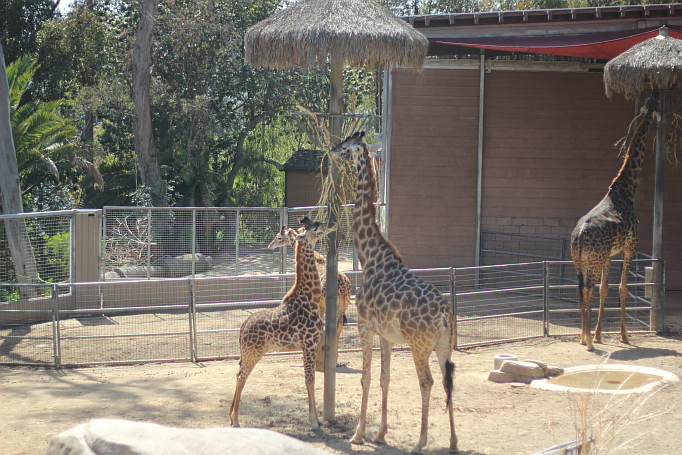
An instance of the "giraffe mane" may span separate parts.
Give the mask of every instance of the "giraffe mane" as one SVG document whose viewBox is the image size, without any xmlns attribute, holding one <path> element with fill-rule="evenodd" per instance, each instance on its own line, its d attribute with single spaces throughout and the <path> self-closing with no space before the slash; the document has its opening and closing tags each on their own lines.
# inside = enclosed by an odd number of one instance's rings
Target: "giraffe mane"
<svg viewBox="0 0 682 455">
<path fill-rule="evenodd" d="M 370 209 L 372 226 L 378 235 L 380 240 L 393 254 L 398 261 L 398 262 L 403 263 L 402 257 L 396 247 L 388 240 L 383 236 L 376 222 L 376 209 L 374 205 L 374 201 L 376 197 L 376 188 L 374 178 L 374 171 L 372 161 L 370 158 L 366 142 L 362 142 L 363 154 L 366 162 L 369 178 L 370 196 L 371 194 Z"/>
<path fill-rule="evenodd" d="M 613 187 L 618 180 L 619 180 L 628 164 L 630 158 L 633 145 L 635 139 L 641 132 L 645 125 L 644 121 L 639 124 L 637 129 L 630 139 L 628 145 L 624 161 L 617 175 L 609 186 L 609 190 L 613 189 Z M 654 112 L 650 108 L 645 114 L 645 119 L 650 121 L 651 117 Z"/>
<path fill-rule="evenodd" d="M 297 292 L 300 285 L 299 277 L 303 275 L 303 262 L 298 260 L 301 254 L 301 250 L 303 246 L 303 241 L 297 241 L 295 248 L 296 265 L 295 282 L 291 288 L 284 297 L 284 299 L 288 299 L 296 292 Z"/>
</svg>

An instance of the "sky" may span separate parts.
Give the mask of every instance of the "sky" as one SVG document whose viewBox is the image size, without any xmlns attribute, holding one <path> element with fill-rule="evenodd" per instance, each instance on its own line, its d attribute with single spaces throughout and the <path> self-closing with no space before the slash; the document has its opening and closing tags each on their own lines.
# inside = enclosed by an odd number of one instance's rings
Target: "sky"
<svg viewBox="0 0 682 455">
<path fill-rule="evenodd" d="M 59 5 L 58 10 L 64 14 L 70 7 L 74 0 L 61 0 Z"/>
</svg>

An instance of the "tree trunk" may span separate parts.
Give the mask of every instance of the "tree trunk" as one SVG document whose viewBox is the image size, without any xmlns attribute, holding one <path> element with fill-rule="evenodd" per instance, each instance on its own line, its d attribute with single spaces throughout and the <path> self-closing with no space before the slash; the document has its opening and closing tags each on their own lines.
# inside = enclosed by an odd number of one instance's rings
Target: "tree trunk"
<svg viewBox="0 0 682 455">
<path fill-rule="evenodd" d="M 0 42 L 0 190 L 2 197 L 3 214 L 23 213 L 23 207 L 18 169 L 13 139 L 10 114 L 9 91 L 4 55 Z M 18 283 L 38 283 L 37 268 L 34 253 L 28 237 L 25 221 L 21 219 L 5 220 L 5 228 L 15 271 Z M 22 299 L 38 296 L 36 288 L 20 286 L 19 291 Z"/>
<path fill-rule="evenodd" d="M 151 64 L 151 49 L 155 17 L 157 10 L 158 0 L 145 0 L 142 6 L 133 55 L 133 98 L 135 106 L 134 129 L 135 149 L 138 159 L 142 184 L 150 187 L 160 180 L 160 172 L 157 157 L 158 153 L 154 145 L 152 128 L 150 100 Z"/>
</svg>

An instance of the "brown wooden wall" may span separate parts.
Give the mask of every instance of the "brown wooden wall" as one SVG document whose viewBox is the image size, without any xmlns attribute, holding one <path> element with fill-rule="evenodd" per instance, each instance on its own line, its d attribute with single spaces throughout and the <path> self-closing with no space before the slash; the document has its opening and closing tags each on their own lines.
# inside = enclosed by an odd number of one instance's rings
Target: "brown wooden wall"
<svg viewBox="0 0 682 455">
<path fill-rule="evenodd" d="M 623 162 L 612 145 L 625 133 L 634 113 L 634 103 L 620 98 L 609 100 L 605 97 L 601 73 L 581 73 L 497 72 L 487 73 L 485 87 L 482 218 L 483 229 L 567 238 L 579 218 L 602 199 Z M 474 264 L 477 142 L 479 75 L 477 70 L 439 70 L 425 70 L 420 74 L 394 73 L 391 150 L 390 238 L 398 246 L 409 267 L 470 266 Z M 664 253 L 667 289 L 682 289 L 682 180 L 673 166 L 666 167 L 664 215 Z M 638 190 L 637 211 L 640 222 L 640 251 L 651 255 L 654 169 L 652 154 L 645 162 L 643 176 Z"/>
<path fill-rule="evenodd" d="M 408 267 L 472 266 L 475 252 L 475 237 L 478 98 L 478 71 L 426 70 L 419 75 L 395 73 L 393 79 L 391 154 L 391 175 L 389 223 L 390 240 L 397 245 Z"/>
<path fill-rule="evenodd" d="M 295 207 L 312 206 L 317 204 L 320 198 L 321 187 L 322 183 L 322 178 L 319 172 L 297 171 L 286 171 L 285 176 L 285 207 Z"/>
</svg>

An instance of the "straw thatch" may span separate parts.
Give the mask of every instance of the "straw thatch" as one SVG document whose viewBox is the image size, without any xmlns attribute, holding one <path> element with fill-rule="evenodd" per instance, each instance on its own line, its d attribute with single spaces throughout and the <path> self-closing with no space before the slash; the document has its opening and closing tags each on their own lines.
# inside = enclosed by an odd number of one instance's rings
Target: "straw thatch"
<svg viewBox="0 0 682 455">
<path fill-rule="evenodd" d="M 245 38 L 245 60 L 253 66 L 284 68 L 296 66 L 307 68 L 324 65 L 329 57 L 333 60 L 340 60 L 355 66 L 368 65 L 384 68 L 391 67 L 421 68 L 425 60 L 428 44 L 425 36 L 397 17 L 385 7 L 372 0 L 300 0 L 248 29 Z"/>
<path fill-rule="evenodd" d="M 646 89 L 670 89 L 677 88 L 678 83 L 682 81 L 682 40 L 667 36 L 667 28 L 663 27 L 660 35 L 649 39 L 632 47 L 607 63 L 604 69 L 604 81 L 607 95 L 610 99 L 613 91 L 622 92 L 627 99 L 639 98 L 644 99 Z"/>
</svg>

